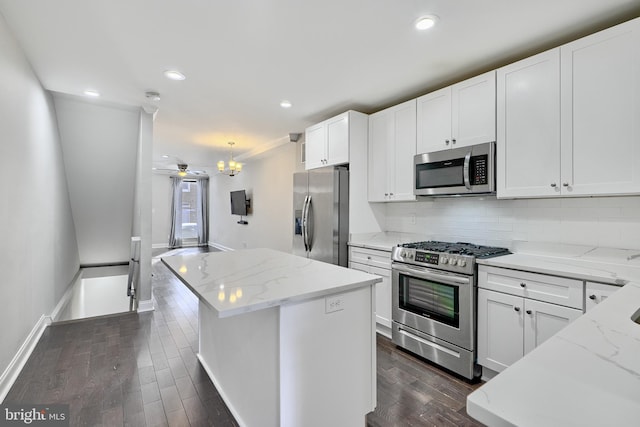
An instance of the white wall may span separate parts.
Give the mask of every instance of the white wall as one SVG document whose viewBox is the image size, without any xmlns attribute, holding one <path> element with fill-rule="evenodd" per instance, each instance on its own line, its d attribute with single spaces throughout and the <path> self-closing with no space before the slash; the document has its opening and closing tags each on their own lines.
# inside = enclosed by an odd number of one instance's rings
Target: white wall
<svg viewBox="0 0 640 427">
<path fill-rule="evenodd" d="M 0 373 L 4 372 L 21 345 L 42 315 L 49 315 L 79 269 L 78 251 L 52 97 L 42 87 L 0 14 L 0 198 L 0 235 L 2 239 L 0 298 L 2 305 L 0 312 Z"/>
<path fill-rule="evenodd" d="M 235 177 L 219 175 L 214 171 L 210 172 L 210 242 L 229 248 L 236 249 L 266 247 L 288 252 L 292 250 L 293 227 L 293 173 L 305 169 L 300 163 L 300 143 L 287 143 L 243 164 L 243 172 Z M 246 225 L 236 224 L 240 217 L 230 213 L 230 191 L 245 189 L 251 201 L 251 209 L 248 216 L 244 218 L 250 224 Z"/>
<path fill-rule="evenodd" d="M 503 246 L 508 246 L 512 240 L 592 245 L 621 248 L 640 249 L 640 197 L 621 197 L 510 200 L 498 200 L 494 198 L 443 198 L 409 203 L 387 204 L 385 230 L 390 231 L 421 233 L 433 233 L 435 239 L 470 241 L 476 243 Z"/>
<path fill-rule="evenodd" d="M 54 97 L 73 214 L 75 222 L 81 265 L 89 265 L 128 262 L 130 255 L 130 238 L 132 233 L 139 133 L 140 108 L 115 106 L 56 93 Z"/>
<path fill-rule="evenodd" d="M 172 198 L 171 179 L 169 175 L 164 174 L 154 173 L 152 177 L 152 243 L 154 248 L 168 247 L 170 228 L 170 215 Z"/>
</svg>

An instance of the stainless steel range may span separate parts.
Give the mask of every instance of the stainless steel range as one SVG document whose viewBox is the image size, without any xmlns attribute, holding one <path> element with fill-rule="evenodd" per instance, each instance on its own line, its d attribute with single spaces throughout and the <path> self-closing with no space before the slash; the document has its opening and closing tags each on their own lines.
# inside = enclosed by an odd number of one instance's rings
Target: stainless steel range
<svg viewBox="0 0 640 427">
<path fill-rule="evenodd" d="M 476 259 L 493 257 L 510 253 L 506 248 L 483 246 L 460 242 L 456 243 L 436 241 L 426 241 L 399 245 L 392 250 L 392 340 L 398 345 L 440 365 L 468 379 L 474 379 L 480 375 L 480 368 L 476 363 L 476 320 L 477 272 Z"/>
</svg>

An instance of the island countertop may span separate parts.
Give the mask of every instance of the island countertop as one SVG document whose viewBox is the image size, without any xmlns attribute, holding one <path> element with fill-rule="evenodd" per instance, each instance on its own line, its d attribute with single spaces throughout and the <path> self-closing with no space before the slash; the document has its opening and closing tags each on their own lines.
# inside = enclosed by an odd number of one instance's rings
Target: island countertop
<svg viewBox="0 0 640 427">
<path fill-rule="evenodd" d="M 221 318 L 293 302 L 311 299 L 374 284 L 382 280 L 378 276 L 270 249 L 261 248 L 222 252 L 214 252 L 163 257 L 162 262 L 203 302 L 215 310 Z"/>
</svg>

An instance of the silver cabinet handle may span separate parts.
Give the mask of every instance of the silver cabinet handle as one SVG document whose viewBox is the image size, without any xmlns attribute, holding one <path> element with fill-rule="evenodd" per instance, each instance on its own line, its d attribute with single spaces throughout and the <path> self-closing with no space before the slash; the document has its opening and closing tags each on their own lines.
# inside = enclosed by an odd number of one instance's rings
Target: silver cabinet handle
<svg viewBox="0 0 640 427">
<path fill-rule="evenodd" d="M 454 137 L 452 140 L 452 144 L 456 144 L 456 140 Z"/>
<path fill-rule="evenodd" d="M 514 307 L 514 309 L 517 313 L 518 312 L 520 311 L 520 307 L 516 307 L 518 306 Z"/>
<path fill-rule="evenodd" d="M 589 296 L 589 299 L 594 300 L 596 299 L 596 295 L 593 294 Z"/>
<path fill-rule="evenodd" d="M 556 183 L 552 183 L 549 185 L 553 188 L 554 188 L 558 185 Z"/>
<path fill-rule="evenodd" d="M 446 139 L 445 142 L 446 145 L 449 145 L 449 141 L 450 143 L 449 139 Z"/>
<path fill-rule="evenodd" d="M 524 288 L 526 287 L 526 283 L 522 282 L 521 281 L 520 285 L 523 289 Z"/>
<path fill-rule="evenodd" d="M 532 314 L 532 310 L 526 310 L 526 313 L 530 315 Z"/>
<path fill-rule="evenodd" d="M 569 183 L 563 183 L 564 188 L 565 187 L 569 187 Z"/>
</svg>

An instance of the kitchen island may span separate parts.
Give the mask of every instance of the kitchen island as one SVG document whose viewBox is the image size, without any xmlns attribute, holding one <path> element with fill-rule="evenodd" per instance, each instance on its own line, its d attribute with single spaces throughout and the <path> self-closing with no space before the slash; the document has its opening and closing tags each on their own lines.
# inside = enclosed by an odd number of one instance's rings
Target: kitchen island
<svg viewBox="0 0 640 427">
<path fill-rule="evenodd" d="M 376 407 L 376 370 L 374 286 L 381 279 L 377 276 L 269 249 L 252 249 L 226 252 L 215 252 L 162 258 L 163 263 L 199 298 L 199 359 L 239 424 L 245 426 L 348 426 L 365 424 L 365 415 Z"/>
</svg>

